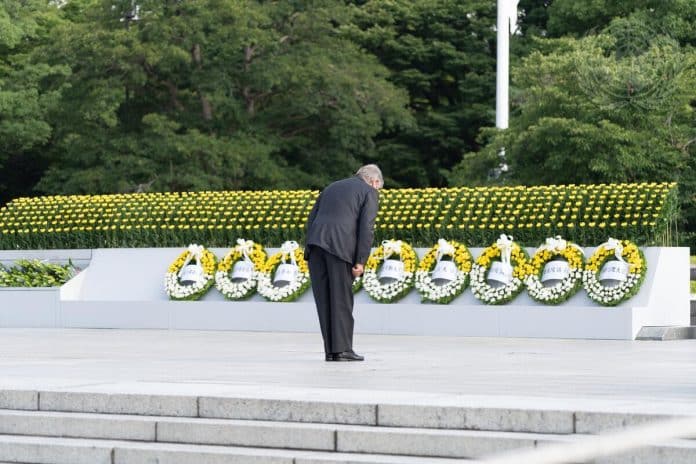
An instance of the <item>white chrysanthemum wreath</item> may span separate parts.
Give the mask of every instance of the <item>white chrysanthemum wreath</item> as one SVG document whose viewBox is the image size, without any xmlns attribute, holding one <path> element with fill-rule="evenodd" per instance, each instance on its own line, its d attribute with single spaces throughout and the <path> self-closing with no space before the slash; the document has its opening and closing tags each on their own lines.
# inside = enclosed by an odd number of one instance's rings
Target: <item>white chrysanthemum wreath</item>
<svg viewBox="0 0 696 464">
<path fill-rule="evenodd" d="M 589 297 L 594 301 L 603 306 L 615 306 L 629 299 L 638 292 L 645 278 L 647 270 L 647 264 L 644 254 L 635 243 L 627 240 L 619 240 L 611 238 L 606 242 L 601 244 L 587 262 L 584 273 L 583 283 Z M 600 280 L 600 274 L 610 260 L 615 260 L 617 268 L 627 268 L 625 279 L 615 286 L 604 285 Z"/>
<path fill-rule="evenodd" d="M 469 281 L 469 274 L 472 268 L 472 257 L 467 247 L 459 242 L 439 239 L 437 244 L 427 252 L 420 262 L 415 279 L 415 286 L 421 295 L 424 302 L 426 301 L 443 304 L 448 304 L 465 290 Z M 449 277 L 445 283 L 439 285 L 434 279 L 441 273 Z M 450 258 L 449 264 L 443 258 Z M 438 266 L 442 268 L 438 273 Z"/>
<path fill-rule="evenodd" d="M 414 286 L 414 275 L 417 263 L 417 255 L 411 246 L 400 240 L 386 240 L 372 252 L 366 264 L 362 282 L 363 287 L 370 297 L 381 303 L 391 303 L 403 298 Z M 396 268 L 403 267 L 390 277 L 390 282 L 384 284 L 379 280 L 384 277 L 381 272 L 385 263 L 396 264 Z"/>
<path fill-rule="evenodd" d="M 513 237 L 502 234 L 496 242 L 488 248 L 484 249 L 473 265 L 471 273 L 471 288 L 474 296 L 485 304 L 496 305 L 504 304 L 515 298 L 522 291 L 527 273 L 528 256 L 525 250 L 513 241 Z M 512 271 L 507 282 L 496 288 L 489 283 L 489 272 L 497 261 L 503 264 L 495 266 L 500 270 L 510 266 Z"/>
<path fill-rule="evenodd" d="M 565 301 L 575 294 L 582 286 L 584 260 L 584 252 L 577 244 L 571 243 L 557 236 L 552 238 L 547 238 L 545 243 L 540 246 L 531 260 L 531 266 L 526 282 L 528 293 L 532 299 L 543 304 L 556 305 Z M 552 286 L 545 286 L 542 281 L 545 273 L 558 282 Z"/>
<path fill-rule="evenodd" d="M 296 241 L 287 241 L 282 244 L 280 251 L 269 257 L 258 276 L 258 293 L 268 300 L 275 302 L 287 302 L 296 300 L 307 290 L 310 285 L 310 279 L 308 265 L 304 258 L 303 251 Z M 282 268 L 289 271 L 287 284 L 283 286 L 275 285 L 276 274 L 281 265 L 285 265 L 292 266 Z"/>
<path fill-rule="evenodd" d="M 216 259 L 214 254 L 200 245 L 195 244 L 191 244 L 169 267 L 164 280 L 164 285 L 167 295 L 173 300 L 196 300 L 202 297 L 209 289 L 213 284 L 213 274 L 215 269 Z M 192 283 L 187 285 L 182 282 L 182 277 Z"/>
<path fill-rule="evenodd" d="M 215 284 L 217 289 L 229 300 L 242 300 L 247 299 L 253 295 L 256 290 L 259 271 L 263 268 L 266 260 L 266 254 L 263 246 L 250 240 L 245 240 L 241 238 L 237 240 L 237 245 L 228 252 L 223 259 L 219 262 L 217 271 L 215 274 Z M 237 275 L 236 281 L 232 280 L 234 275 Z"/>
</svg>

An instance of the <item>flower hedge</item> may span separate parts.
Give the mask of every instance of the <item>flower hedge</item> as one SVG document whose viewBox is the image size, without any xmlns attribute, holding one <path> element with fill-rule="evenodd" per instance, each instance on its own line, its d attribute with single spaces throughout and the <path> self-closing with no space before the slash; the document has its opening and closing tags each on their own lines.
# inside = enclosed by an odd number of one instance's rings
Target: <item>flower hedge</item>
<svg viewBox="0 0 696 464">
<path fill-rule="evenodd" d="M 440 238 L 458 241 L 472 247 L 488 245 L 502 233 L 512 233 L 519 244 L 535 246 L 547 237 L 560 235 L 573 242 L 588 245 L 601 243 L 609 236 L 619 236 L 641 245 L 670 245 L 677 214 L 677 193 L 675 183 L 587 185 L 435 188 L 382 190 L 375 232 L 376 243 L 394 236 L 417 247 L 429 247 Z M 293 191 L 237 191 L 48 196 L 16 199 L 0 209 L 0 249 L 23 249 L 179 246 L 183 243 L 204 243 L 212 247 L 229 247 L 240 235 L 266 246 L 278 246 L 287 239 L 302 240 L 307 216 L 319 191 L 297 190 Z"/>
</svg>

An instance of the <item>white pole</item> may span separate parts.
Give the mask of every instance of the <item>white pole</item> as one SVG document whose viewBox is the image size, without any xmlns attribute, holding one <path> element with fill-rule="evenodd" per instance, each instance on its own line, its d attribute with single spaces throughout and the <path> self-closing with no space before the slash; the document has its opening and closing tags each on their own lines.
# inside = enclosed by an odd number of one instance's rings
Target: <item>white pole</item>
<svg viewBox="0 0 696 464">
<path fill-rule="evenodd" d="M 500 129 L 507 129 L 509 117 L 509 51 L 510 35 L 516 32 L 517 28 L 517 7 L 520 0 L 497 0 L 497 62 L 496 81 L 496 127 Z"/>
<path fill-rule="evenodd" d="M 496 127 L 499 129 L 508 129 L 509 111 L 509 48 L 510 26 L 510 15 L 509 8 L 510 0 L 497 0 L 497 38 L 496 83 Z"/>
</svg>

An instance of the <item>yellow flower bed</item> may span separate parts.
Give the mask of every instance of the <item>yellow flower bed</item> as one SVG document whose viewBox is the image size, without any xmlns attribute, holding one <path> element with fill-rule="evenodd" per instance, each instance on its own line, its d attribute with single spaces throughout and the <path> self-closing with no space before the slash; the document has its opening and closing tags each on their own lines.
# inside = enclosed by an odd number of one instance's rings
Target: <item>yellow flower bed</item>
<svg viewBox="0 0 696 464">
<path fill-rule="evenodd" d="M 561 235 L 582 245 L 600 243 L 608 235 L 627 237 L 636 242 L 670 244 L 669 226 L 676 218 L 676 183 L 642 183 L 638 184 L 619 184 L 454 188 L 388 189 L 380 191 L 380 207 L 375 227 L 375 238 L 378 242 L 391 237 L 398 237 L 414 245 L 429 246 L 440 238 L 459 241 L 470 246 L 484 246 L 503 232 L 513 233 L 519 243 L 536 244 L 550 236 Z M 0 248 L 72 248 L 178 246 L 182 243 L 203 242 L 211 246 L 228 247 L 240 234 L 266 246 L 278 245 L 289 238 L 302 239 L 307 216 L 318 194 L 316 190 L 276 191 L 225 191 L 53 196 L 16 199 L 0 209 Z"/>
</svg>

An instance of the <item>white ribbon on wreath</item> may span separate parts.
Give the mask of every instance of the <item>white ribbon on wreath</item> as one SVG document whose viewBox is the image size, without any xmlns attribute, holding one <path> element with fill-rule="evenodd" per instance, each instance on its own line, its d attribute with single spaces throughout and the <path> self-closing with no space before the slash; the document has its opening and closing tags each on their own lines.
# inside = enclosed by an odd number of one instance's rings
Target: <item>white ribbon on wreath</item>
<svg viewBox="0 0 696 464">
<path fill-rule="evenodd" d="M 510 265 L 513 241 L 513 236 L 504 234 L 501 234 L 499 239 L 496 241 L 496 245 L 497 245 L 501 252 L 501 262 L 504 264 Z"/>
<path fill-rule="evenodd" d="M 254 242 L 251 240 L 246 240 L 239 238 L 241 239 L 237 239 L 237 245 L 235 246 L 235 250 L 241 253 L 244 260 L 252 264 L 253 266 L 253 263 L 250 256 L 253 252 L 253 248 Z"/>
<path fill-rule="evenodd" d="M 295 251 L 300 248 L 298 242 L 294 241 L 286 241 L 281 245 L 282 259 L 283 263 L 286 263 L 287 258 L 289 255 L 292 265 L 297 265 L 295 257 Z"/>
<path fill-rule="evenodd" d="M 617 260 L 621 262 L 625 262 L 622 256 L 623 250 L 623 246 L 619 240 L 610 237 L 607 242 L 600 245 L 600 247 L 604 247 L 607 250 L 614 250 L 614 254 Z"/>
<path fill-rule="evenodd" d="M 444 239 L 440 238 L 438 241 L 438 246 L 436 260 L 439 263 L 443 256 L 454 256 L 455 250 L 454 246 Z"/>
<path fill-rule="evenodd" d="M 384 240 L 382 244 L 384 255 L 384 260 L 388 259 L 394 254 L 401 256 L 401 252 L 402 240 Z"/>
<path fill-rule="evenodd" d="M 569 246 L 567 241 L 563 239 L 560 235 L 553 237 L 547 238 L 545 243 L 539 247 L 539 250 L 547 250 L 553 253 L 559 253 L 566 249 Z M 584 256 L 584 251 L 578 245 L 574 244 L 569 245 L 575 248 Z"/>
<path fill-rule="evenodd" d="M 198 267 L 202 268 L 202 256 L 204 251 L 204 247 L 202 245 L 192 244 L 188 248 L 188 252 L 187 257 L 178 273 L 178 277 L 181 277 L 187 265 L 195 258 L 197 263 Z"/>
</svg>

